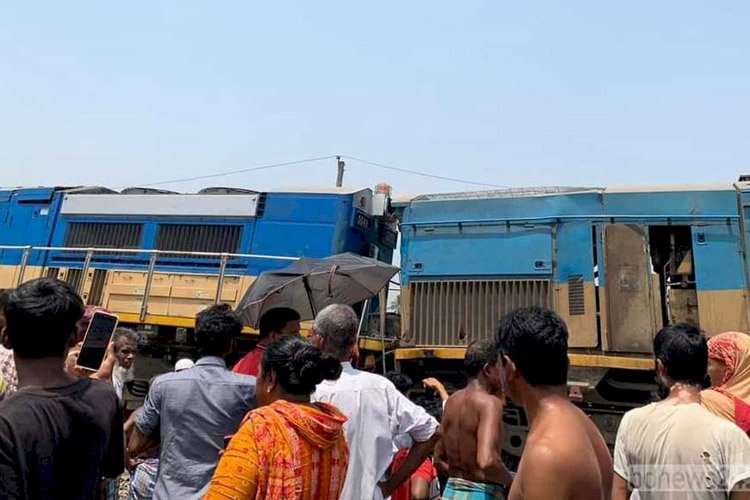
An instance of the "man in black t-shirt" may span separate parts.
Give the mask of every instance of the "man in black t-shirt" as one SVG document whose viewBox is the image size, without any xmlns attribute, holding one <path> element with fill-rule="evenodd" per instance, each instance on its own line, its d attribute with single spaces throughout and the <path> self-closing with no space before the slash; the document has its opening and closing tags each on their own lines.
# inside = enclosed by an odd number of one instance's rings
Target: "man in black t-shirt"
<svg viewBox="0 0 750 500">
<path fill-rule="evenodd" d="M 13 291 L 4 311 L 7 323 L 4 333 L 13 350 L 19 379 L 19 392 L 0 404 L 0 498 L 69 499 L 93 499 L 97 497 L 101 476 L 115 477 L 123 471 L 125 458 L 121 408 L 114 390 L 104 382 L 86 378 L 73 380 L 63 369 L 64 360 L 83 310 L 82 301 L 68 284 L 61 281 L 43 278 L 27 282 Z"/>
</svg>

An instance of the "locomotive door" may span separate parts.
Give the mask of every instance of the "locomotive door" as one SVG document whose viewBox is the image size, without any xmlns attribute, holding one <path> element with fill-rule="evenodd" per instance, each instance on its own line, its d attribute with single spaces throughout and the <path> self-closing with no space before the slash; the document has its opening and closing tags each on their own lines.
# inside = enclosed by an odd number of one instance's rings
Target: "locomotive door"
<svg viewBox="0 0 750 500">
<path fill-rule="evenodd" d="M 613 351 L 635 353 L 644 353 L 651 352 L 653 335 L 661 325 L 661 321 L 657 321 L 656 311 L 660 311 L 659 297 L 654 295 L 654 282 L 658 288 L 658 275 L 653 274 L 647 239 L 647 229 L 643 226 L 627 224 L 610 224 L 604 226 L 603 241 L 604 245 L 607 319 L 607 349 Z"/>
</svg>

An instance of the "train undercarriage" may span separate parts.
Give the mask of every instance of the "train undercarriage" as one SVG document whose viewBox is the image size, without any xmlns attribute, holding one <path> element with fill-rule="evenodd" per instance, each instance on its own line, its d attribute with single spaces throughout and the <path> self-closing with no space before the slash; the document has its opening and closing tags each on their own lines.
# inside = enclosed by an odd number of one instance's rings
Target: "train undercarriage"
<svg viewBox="0 0 750 500">
<path fill-rule="evenodd" d="M 596 368 L 572 366 L 569 373 L 569 394 L 572 401 L 591 418 L 604 437 L 609 447 L 613 449 L 620 420 L 627 411 L 655 400 L 657 387 L 654 372 L 650 370 L 633 370 L 613 368 Z M 434 416 L 439 417 L 442 407 L 438 396 L 420 386 L 416 383 L 427 377 L 434 377 L 443 382 L 450 393 L 465 385 L 466 380 L 462 373 L 461 360 L 429 359 L 401 361 L 398 369 L 410 376 L 415 382 L 415 389 L 412 394 L 412 400 L 425 407 Z M 503 419 L 503 449 L 505 461 L 509 467 L 515 469 L 524 448 L 528 431 L 528 422 L 523 410 L 507 399 Z"/>
</svg>

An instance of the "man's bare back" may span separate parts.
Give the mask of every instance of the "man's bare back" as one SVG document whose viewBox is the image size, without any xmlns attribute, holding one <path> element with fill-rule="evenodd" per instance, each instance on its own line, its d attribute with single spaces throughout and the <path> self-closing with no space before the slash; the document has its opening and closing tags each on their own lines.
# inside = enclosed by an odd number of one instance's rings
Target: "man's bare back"
<svg viewBox="0 0 750 500">
<path fill-rule="evenodd" d="M 528 437 L 516 477 L 509 495 L 509 500 L 560 499 L 601 500 L 610 498 L 613 476 L 612 460 L 604 439 L 589 418 L 562 395 L 541 404 Z"/>
<path fill-rule="evenodd" d="M 502 419 L 503 405 L 501 400 L 496 396 L 489 394 L 475 379 L 466 388 L 456 392 L 447 400 L 441 424 L 441 440 L 437 448 L 437 463 L 443 467 L 450 477 L 463 479 L 480 483 L 510 484 L 511 477 L 501 460 L 502 435 Z"/>
</svg>

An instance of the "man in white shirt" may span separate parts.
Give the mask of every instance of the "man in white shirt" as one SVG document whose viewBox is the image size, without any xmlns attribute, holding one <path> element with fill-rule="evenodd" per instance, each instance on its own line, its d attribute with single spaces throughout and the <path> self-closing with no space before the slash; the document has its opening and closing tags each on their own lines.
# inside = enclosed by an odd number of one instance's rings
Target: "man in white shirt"
<svg viewBox="0 0 750 500">
<path fill-rule="evenodd" d="M 316 317 L 313 328 L 314 339 L 325 353 L 334 356 L 342 362 L 343 370 L 339 380 L 321 382 L 312 397 L 313 402 L 327 402 L 339 408 L 348 418 L 345 428 L 350 454 L 346 480 L 341 496 L 341 500 L 360 500 L 379 499 L 387 497 L 417 469 L 432 451 L 437 440 L 438 422 L 424 410 L 402 395 L 390 381 L 381 376 L 354 369 L 349 361 L 356 338 L 358 323 L 357 315 L 350 307 L 336 304 L 324 308 Z M 407 457 L 397 472 L 385 481 L 384 477 L 394 456 L 394 439 L 399 435 L 408 433 L 414 442 Z"/>
<path fill-rule="evenodd" d="M 750 438 L 733 423 L 714 415 L 700 405 L 701 384 L 707 372 L 707 342 L 698 328 L 687 325 L 672 325 L 660 330 L 654 339 L 657 379 L 663 401 L 630 411 L 623 417 L 617 435 L 614 456 L 613 500 L 626 500 L 635 488 L 642 500 L 679 500 L 750 499 Z"/>
</svg>

